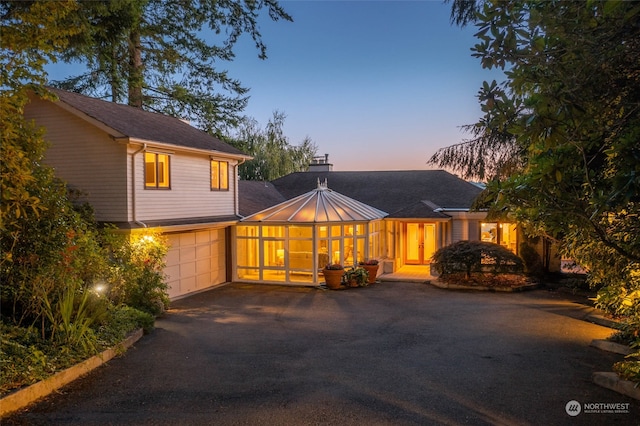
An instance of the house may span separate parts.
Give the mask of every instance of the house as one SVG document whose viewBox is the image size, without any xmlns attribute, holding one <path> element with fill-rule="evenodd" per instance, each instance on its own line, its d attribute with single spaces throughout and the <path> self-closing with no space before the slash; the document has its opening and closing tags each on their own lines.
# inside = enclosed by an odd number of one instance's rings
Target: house
<svg viewBox="0 0 640 426">
<path fill-rule="evenodd" d="M 383 261 L 379 273 L 393 272 L 405 265 L 429 265 L 431 257 L 437 249 L 461 240 L 482 240 L 496 242 L 517 253 L 519 239 L 516 223 L 485 222 L 486 212 L 470 212 L 471 205 L 483 189 L 442 170 L 364 171 L 334 171 L 326 158 L 310 166 L 309 171 L 289 174 L 268 184 L 239 181 L 240 208 L 244 217 L 234 229 L 235 233 L 237 268 L 233 279 L 266 282 L 295 282 L 316 285 L 323 279 L 320 274 L 312 274 L 328 261 L 352 265 L 369 258 L 375 258 Z M 317 197 L 328 192 L 356 201 L 378 212 L 367 217 L 346 214 L 346 219 L 334 220 L 317 217 L 317 212 L 326 209 L 318 206 Z M 306 240 L 296 233 L 308 225 L 311 229 Z M 351 208 L 348 202 L 333 209 L 345 212 Z M 309 260 L 302 266 L 298 257 L 304 252 Z M 297 209 L 290 208 L 291 201 L 299 198 L 303 200 L 296 205 Z M 282 215 L 282 211 L 295 212 L 295 216 Z"/>
<path fill-rule="evenodd" d="M 169 294 L 173 298 L 229 281 L 231 277 L 231 260 L 228 255 L 230 229 L 239 219 L 237 167 L 250 157 L 231 146 L 175 118 L 56 89 L 49 89 L 60 99 L 56 101 L 44 100 L 34 94 L 25 109 L 25 116 L 45 128 L 45 138 L 50 144 L 44 161 L 55 169 L 56 175 L 81 192 L 85 200 L 93 206 L 98 221 L 112 223 L 130 232 L 142 232 L 150 227 L 159 230 L 168 237 L 170 249 L 166 260 Z"/>
<path fill-rule="evenodd" d="M 333 171 L 327 155 L 314 161 L 307 172 L 294 173 L 271 182 L 238 181 L 238 166 L 252 157 L 178 119 L 57 89 L 50 89 L 59 99 L 53 102 L 33 95 L 24 115 L 46 129 L 45 138 L 50 144 L 45 160 L 68 185 L 75 187 L 94 208 L 97 221 L 113 223 L 130 233 L 158 230 L 167 236 L 170 243 L 166 271 L 172 299 L 234 280 L 271 283 L 317 285 L 322 283 L 321 267 L 333 261 L 351 265 L 374 257 L 383 263 L 378 273 L 394 272 L 405 265 L 428 265 L 432 254 L 439 248 L 464 239 L 493 241 L 517 252 L 519 237 L 516 224 L 485 221 L 485 212 L 470 212 L 471 205 L 482 189 L 443 170 L 385 171 Z"/>
</svg>

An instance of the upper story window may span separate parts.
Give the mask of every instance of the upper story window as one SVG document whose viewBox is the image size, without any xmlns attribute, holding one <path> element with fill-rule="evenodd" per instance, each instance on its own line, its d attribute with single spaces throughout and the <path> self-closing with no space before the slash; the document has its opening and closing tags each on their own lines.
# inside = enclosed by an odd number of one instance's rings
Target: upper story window
<svg viewBox="0 0 640 426">
<path fill-rule="evenodd" d="M 170 189 L 170 156 L 167 154 L 154 153 L 150 152 L 145 152 L 145 188 L 150 189 Z"/>
<path fill-rule="evenodd" d="M 229 163 L 225 161 L 211 160 L 211 190 L 225 191 L 229 190 Z"/>
</svg>

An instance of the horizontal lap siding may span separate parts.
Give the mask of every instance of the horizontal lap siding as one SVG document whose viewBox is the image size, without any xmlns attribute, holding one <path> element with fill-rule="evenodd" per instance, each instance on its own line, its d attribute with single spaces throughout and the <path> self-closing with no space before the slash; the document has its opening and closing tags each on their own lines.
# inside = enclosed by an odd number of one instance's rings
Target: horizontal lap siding
<svg viewBox="0 0 640 426">
<path fill-rule="evenodd" d="M 235 214 L 234 187 L 236 183 L 233 174 L 234 168 L 230 167 L 230 174 L 229 191 L 211 191 L 210 184 L 210 159 L 206 156 L 191 155 L 176 153 L 170 155 L 170 183 L 171 189 L 145 189 L 143 180 L 144 172 L 144 158 L 142 153 L 136 155 L 136 218 L 141 221 L 180 218 L 189 218 L 219 216 L 231 216 Z"/>
<path fill-rule="evenodd" d="M 25 115 L 27 119 L 34 119 L 38 125 L 46 128 L 45 138 L 50 145 L 45 154 L 45 163 L 55 169 L 55 175 L 83 193 L 82 199 L 88 201 L 94 208 L 97 221 L 127 221 L 127 168 L 126 147 L 110 138 L 107 134 L 89 123 L 46 101 L 34 100 L 26 108 Z"/>
</svg>

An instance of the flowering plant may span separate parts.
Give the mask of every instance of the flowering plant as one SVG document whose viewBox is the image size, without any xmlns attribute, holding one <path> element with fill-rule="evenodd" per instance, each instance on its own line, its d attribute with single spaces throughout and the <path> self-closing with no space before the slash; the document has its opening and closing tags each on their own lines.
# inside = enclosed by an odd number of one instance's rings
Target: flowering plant
<svg viewBox="0 0 640 426">
<path fill-rule="evenodd" d="M 340 264 L 334 263 L 336 264 L 329 264 L 325 266 L 325 269 L 330 270 L 340 270 L 344 269 L 342 265 Z"/>
<path fill-rule="evenodd" d="M 369 259 L 365 261 L 361 261 L 360 260 L 359 265 L 378 265 L 378 263 L 379 263 L 377 259 Z"/>
</svg>

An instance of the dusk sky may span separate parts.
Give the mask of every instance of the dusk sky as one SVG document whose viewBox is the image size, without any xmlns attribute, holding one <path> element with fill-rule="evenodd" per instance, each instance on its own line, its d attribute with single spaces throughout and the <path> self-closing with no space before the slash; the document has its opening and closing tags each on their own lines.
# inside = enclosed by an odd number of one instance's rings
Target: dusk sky
<svg viewBox="0 0 640 426">
<path fill-rule="evenodd" d="M 282 6 L 294 19 L 294 23 L 283 21 L 273 22 L 265 16 L 260 20 L 260 28 L 269 59 L 260 60 L 249 36 L 239 40 L 234 61 L 224 65 L 230 76 L 251 89 L 246 115 L 253 117 L 264 127 L 276 109 L 287 115 L 284 130 L 291 144 L 297 145 L 307 136 L 317 145 L 319 156 L 328 153 L 336 171 L 357 170 L 423 170 L 431 167 L 425 163 L 438 148 L 460 142 L 468 136 L 459 129 L 461 125 L 475 123 L 481 115 L 476 96 L 483 80 L 501 79 L 498 73 L 483 70 L 478 59 L 472 57 L 470 49 L 475 43 L 473 26 L 463 29 L 449 24 L 450 6 L 442 1 L 281 1 Z M 51 72 L 51 79 L 60 79 L 66 76 Z"/>
<path fill-rule="evenodd" d="M 268 48 L 268 60 L 259 61 L 248 42 L 246 54 L 240 52 L 229 68 L 230 73 L 252 89 L 247 113 L 264 125 L 276 109 L 287 113 L 285 132 L 292 144 L 298 144 L 308 135 L 318 147 L 318 154 L 328 153 L 335 170 L 386 170 L 427 169 L 426 160 L 439 148 L 460 142 L 468 136 L 459 129 L 461 125 L 475 123 L 482 114 L 476 96 L 483 80 L 501 79 L 498 73 L 483 70 L 478 59 L 472 57 L 470 49 L 475 43 L 475 27 L 460 28 L 449 23 L 450 5 L 439 1 L 285 1 L 281 4 L 293 18 L 294 23 L 265 20 L 261 23 L 261 31 Z"/>
</svg>

